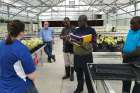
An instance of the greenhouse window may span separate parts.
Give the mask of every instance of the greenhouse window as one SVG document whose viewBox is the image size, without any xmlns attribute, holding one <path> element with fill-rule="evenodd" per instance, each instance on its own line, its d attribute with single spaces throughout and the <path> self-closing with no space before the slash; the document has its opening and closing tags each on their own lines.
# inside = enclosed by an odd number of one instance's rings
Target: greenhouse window
<svg viewBox="0 0 140 93">
<path fill-rule="evenodd" d="M 69 1 L 69 8 L 75 8 L 75 1 Z"/>
</svg>

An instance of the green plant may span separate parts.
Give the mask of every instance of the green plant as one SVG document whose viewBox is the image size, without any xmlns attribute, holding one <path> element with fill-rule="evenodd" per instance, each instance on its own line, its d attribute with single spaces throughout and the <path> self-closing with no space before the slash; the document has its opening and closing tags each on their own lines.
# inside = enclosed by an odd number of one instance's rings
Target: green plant
<svg viewBox="0 0 140 93">
<path fill-rule="evenodd" d="M 4 23 L 4 18 L 2 16 L 0 19 L 1 24 L 2 23 Z"/>
</svg>

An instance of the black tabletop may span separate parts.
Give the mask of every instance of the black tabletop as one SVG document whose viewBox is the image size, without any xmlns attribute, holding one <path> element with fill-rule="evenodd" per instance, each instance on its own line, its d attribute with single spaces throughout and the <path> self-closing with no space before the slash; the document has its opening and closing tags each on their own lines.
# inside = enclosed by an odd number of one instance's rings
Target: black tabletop
<svg viewBox="0 0 140 93">
<path fill-rule="evenodd" d="M 131 64 L 94 64 L 92 63 L 87 65 L 89 70 L 89 73 L 93 80 L 140 80 L 140 68 L 137 67 Z"/>
</svg>

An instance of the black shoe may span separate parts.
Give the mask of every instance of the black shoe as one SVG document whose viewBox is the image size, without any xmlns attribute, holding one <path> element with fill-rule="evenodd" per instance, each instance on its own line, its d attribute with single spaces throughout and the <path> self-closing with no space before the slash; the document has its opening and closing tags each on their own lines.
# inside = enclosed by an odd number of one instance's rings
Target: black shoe
<svg viewBox="0 0 140 93">
<path fill-rule="evenodd" d="M 52 61 L 50 60 L 47 61 L 50 63 L 52 63 Z"/>
<path fill-rule="evenodd" d="M 77 89 L 73 92 L 75 93 L 79 93 L 83 92 L 83 89 Z"/>
<path fill-rule="evenodd" d="M 55 56 L 56 55 L 52 55 L 52 58 L 54 62 L 56 61 Z"/>
<path fill-rule="evenodd" d="M 48 62 L 51 63 L 52 63 L 51 58 L 48 58 Z"/>
<path fill-rule="evenodd" d="M 63 80 L 70 78 L 71 77 L 64 75 L 66 76 L 62 77 Z"/>
</svg>

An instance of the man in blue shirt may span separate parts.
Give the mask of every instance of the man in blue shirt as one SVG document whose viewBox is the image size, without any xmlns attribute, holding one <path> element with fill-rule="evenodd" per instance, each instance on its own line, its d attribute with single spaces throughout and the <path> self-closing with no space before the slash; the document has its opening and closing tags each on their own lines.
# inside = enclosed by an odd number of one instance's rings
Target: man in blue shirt
<svg viewBox="0 0 140 93">
<path fill-rule="evenodd" d="M 133 62 L 139 62 L 140 60 L 140 16 L 135 16 L 137 17 L 133 17 L 130 22 L 131 28 L 128 33 L 126 41 L 123 48 L 123 55 L 122 53 L 123 61 L 124 63 Z M 123 81 L 123 84 L 122 93 L 130 93 L 131 85 L 131 81 Z M 139 93 L 140 91 L 140 83 L 139 85 L 136 81 L 134 88 L 133 87 L 133 92 L 131 93 Z"/>
<path fill-rule="evenodd" d="M 46 20 L 46 22 L 44 22 L 44 26 L 40 31 L 40 36 L 41 36 L 44 43 L 46 43 L 46 47 L 44 49 L 46 53 L 48 56 L 48 62 L 52 62 L 51 61 L 52 58 L 55 62 L 55 57 L 56 56 L 52 55 L 52 44 L 54 44 L 54 31 L 50 26 L 49 28 L 49 24 Z"/>
</svg>

